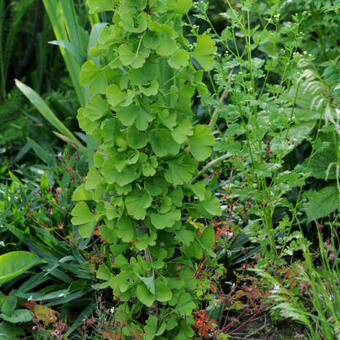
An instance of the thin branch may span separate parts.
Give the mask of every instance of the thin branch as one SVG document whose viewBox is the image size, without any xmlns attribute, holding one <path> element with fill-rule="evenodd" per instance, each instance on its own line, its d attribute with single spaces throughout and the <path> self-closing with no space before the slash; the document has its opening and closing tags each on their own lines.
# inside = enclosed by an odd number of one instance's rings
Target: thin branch
<svg viewBox="0 0 340 340">
<path fill-rule="evenodd" d="M 229 92 L 228 89 L 225 89 L 222 94 L 219 100 L 219 106 L 218 106 L 215 108 L 210 120 L 209 124 L 207 125 L 211 126 L 215 123 L 215 119 L 219 109 L 221 106 L 223 102 L 228 96 Z M 233 70 L 234 69 L 230 70 L 228 78 L 228 83 L 230 83 L 232 78 Z"/>
</svg>

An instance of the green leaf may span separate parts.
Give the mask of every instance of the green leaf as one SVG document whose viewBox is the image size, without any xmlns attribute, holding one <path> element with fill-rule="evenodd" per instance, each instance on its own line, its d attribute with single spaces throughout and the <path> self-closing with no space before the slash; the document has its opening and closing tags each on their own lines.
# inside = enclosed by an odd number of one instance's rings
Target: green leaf
<svg viewBox="0 0 340 340">
<path fill-rule="evenodd" d="M 164 157 L 170 155 L 174 155 L 178 154 L 180 147 L 180 145 L 175 142 L 171 135 L 171 132 L 167 129 L 155 129 L 151 131 L 150 132 L 149 136 L 150 140 L 150 143 L 153 150 L 158 157 Z"/>
<path fill-rule="evenodd" d="M 215 243 L 215 235 L 214 228 L 210 225 L 209 227 L 205 228 L 200 238 L 199 239 L 203 246 L 207 249 L 212 249 Z"/>
<path fill-rule="evenodd" d="M 72 197 L 72 201 L 79 201 L 92 200 L 93 198 L 93 194 L 92 192 L 85 189 L 85 184 L 83 183 L 79 185 L 73 193 Z"/>
<path fill-rule="evenodd" d="M 183 189 L 179 186 L 178 185 L 170 194 L 169 192 L 169 196 L 171 199 L 173 204 L 177 207 L 181 207 L 183 204 L 183 196 L 184 198 Z"/>
<path fill-rule="evenodd" d="M 190 183 L 190 182 L 197 170 L 196 166 L 194 162 L 189 155 L 185 154 L 175 160 L 169 161 L 168 164 L 169 169 L 165 172 L 165 177 L 168 182 L 176 186 Z"/>
<path fill-rule="evenodd" d="M 8 340 L 19 339 L 19 338 L 24 336 L 24 332 L 21 326 L 16 326 L 6 322 L 1 322 L 0 325 L 0 338 L 3 340 Z"/>
<path fill-rule="evenodd" d="M 72 221 L 73 224 L 78 225 L 91 222 L 96 220 L 96 216 L 91 213 L 89 209 L 87 204 L 84 202 L 78 202 L 71 212 L 72 216 L 73 216 Z"/>
<path fill-rule="evenodd" d="M 107 11 L 113 11 L 114 9 L 113 1 L 111 0 L 87 0 L 87 4 L 89 8 L 91 14 Z"/>
<path fill-rule="evenodd" d="M 17 309 L 19 310 L 15 310 L 11 316 L 8 316 L 4 314 L 0 313 L 0 318 L 11 323 L 23 323 L 32 321 L 32 312 L 26 309 Z"/>
<path fill-rule="evenodd" d="M 49 184 L 48 175 L 46 171 L 45 171 L 41 177 L 40 181 L 40 185 L 41 191 L 44 191 L 48 189 L 49 188 Z"/>
<path fill-rule="evenodd" d="M 88 173 L 87 178 L 85 184 L 85 189 L 87 190 L 96 189 L 103 181 L 103 179 L 98 170 L 97 170 L 95 166 L 91 167 Z"/>
<path fill-rule="evenodd" d="M 326 134 L 321 134 L 319 138 L 322 141 L 320 145 L 316 145 L 312 158 L 310 162 L 309 171 L 311 171 L 311 175 L 316 178 L 323 179 L 336 179 L 336 168 L 340 166 L 340 159 L 338 159 L 337 152 L 334 151 L 338 148 L 339 141 L 335 137 L 333 140 L 333 133 L 331 132 Z"/>
<path fill-rule="evenodd" d="M 182 320 L 179 328 L 179 332 L 177 335 L 174 339 L 175 340 L 192 340 L 195 333 L 190 324 L 186 320 Z"/>
<path fill-rule="evenodd" d="M 139 68 L 143 66 L 147 57 L 149 56 L 149 50 L 147 49 L 140 49 L 137 55 L 127 44 L 123 44 L 119 46 L 118 51 L 120 58 L 121 61 L 124 66 L 130 66 L 133 68 Z"/>
<path fill-rule="evenodd" d="M 138 277 L 146 286 L 149 290 L 152 295 L 156 294 L 155 293 L 155 285 L 154 274 L 151 275 L 153 276 L 147 277 L 143 277 L 135 273 Z"/>
<path fill-rule="evenodd" d="M 129 215 L 133 217 L 138 220 L 143 220 L 145 217 L 146 213 L 146 209 L 151 206 L 152 199 L 150 194 L 147 191 L 143 190 L 136 189 L 130 193 L 125 200 L 125 204 Z"/>
<path fill-rule="evenodd" d="M 97 217 L 93 214 L 90 211 L 86 203 L 84 202 L 79 202 L 73 209 L 71 213 L 73 217 L 72 217 L 71 221 L 73 225 L 80 225 L 79 232 L 80 233 L 82 237 L 86 238 L 90 237 L 95 227 L 97 221 Z"/>
<path fill-rule="evenodd" d="M 198 198 L 200 200 L 198 201 L 203 201 L 211 196 L 211 194 L 206 188 L 204 181 L 200 181 L 202 182 L 199 182 L 189 186 L 190 188 Z"/>
<path fill-rule="evenodd" d="M 108 220 L 110 221 L 116 218 L 120 217 L 120 213 L 117 208 L 109 203 L 110 202 L 105 201 L 104 204 L 105 210 L 105 214 Z"/>
<path fill-rule="evenodd" d="M 213 39 L 211 39 L 208 35 L 204 34 L 197 37 L 197 46 L 193 52 L 194 57 L 199 63 L 205 71 L 210 71 L 214 66 L 214 58 L 209 55 L 216 53 L 217 52 L 217 48 Z"/>
<path fill-rule="evenodd" d="M 152 213 L 151 212 L 150 219 L 151 217 L 151 222 L 156 229 L 158 229 L 171 228 L 175 223 L 175 222 L 180 220 L 181 216 L 181 211 L 179 210 L 174 210 L 164 214 Z"/>
<path fill-rule="evenodd" d="M 111 84 L 111 85 L 107 87 L 106 92 L 106 96 L 109 103 L 112 107 L 116 107 L 117 106 L 125 100 L 127 96 L 125 92 L 121 91 L 119 87 L 115 84 Z"/>
<path fill-rule="evenodd" d="M 176 235 L 178 239 L 182 242 L 184 246 L 188 246 L 193 242 L 195 238 L 195 234 L 193 231 L 182 229 L 183 230 L 176 231 Z"/>
<path fill-rule="evenodd" d="M 139 15 L 135 15 L 130 11 L 126 11 L 125 15 L 121 15 L 121 20 L 122 26 L 127 32 L 136 33 L 141 33 L 145 31 L 147 27 L 147 21 L 148 17 L 147 13 L 143 12 L 142 11 Z"/>
<path fill-rule="evenodd" d="M 157 79 L 153 80 L 151 84 L 148 84 L 148 86 L 144 85 L 145 86 L 139 86 L 139 88 L 142 94 L 144 94 L 146 96 L 155 96 L 158 92 L 159 88 L 159 84 L 157 80 L 155 80 Z"/>
<path fill-rule="evenodd" d="M 181 49 L 168 60 L 169 65 L 173 68 L 175 69 L 179 69 L 188 65 L 189 59 L 189 53 L 185 50 Z"/>
<path fill-rule="evenodd" d="M 210 215 L 215 216 L 220 216 L 222 212 L 221 213 L 220 203 L 217 197 L 213 196 L 210 196 L 209 198 L 199 203 L 199 206 L 210 214 Z"/>
<path fill-rule="evenodd" d="M 186 293 L 182 294 L 177 304 L 176 309 L 179 313 L 184 315 L 189 316 L 191 315 L 192 311 L 196 306 L 190 294 L 189 293 Z"/>
<path fill-rule="evenodd" d="M 211 153 L 211 147 L 214 143 L 214 138 L 211 133 L 210 129 L 202 125 L 195 125 L 194 130 L 193 137 L 191 138 L 189 142 L 190 150 L 192 154 L 198 161 L 202 161 L 209 157 Z"/>
<path fill-rule="evenodd" d="M 126 139 L 128 146 L 129 146 L 134 149 L 140 149 L 146 146 L 148 142 L 147 136 L 145 133 L 141 133 L 135 126 L 131 126 L 127 131 Z"/>
<path fill-rule="evenodd" d="M 151 307 L 155 300 L 155 298 L 149 291 L 144 284 L 141 284 L 137 286 L 136 293 L 137 298 L 145 305 L 148 307 Z"/>
<path fill-rule="evenodd" d="M 4 283 L 9 281 L 22 274 L 34 266 L 43 263 L 44 261 L 34 254 L 26 251 L 14 251 L 12 252 L 6 253 L 0 256 L 0 285 L 4 284 Z"/>
<path fill-rule="evenodd" d="M 124 255 L 120 254 L 119 255 L 115 257 L 115 260 L 113 266 L 115 268 L 120 268 L 124 267 L 128 265 L 128 261 L 126 257 Z"/>
<path fill-rule="evenodd" d="M 169 0 L 168 3 L 168 10 L 172 10 L 179 14 L 186 14 L 192 6 L 192 0 Z"/>
<path fill-rule="evenodd" d="M 130 242 L 133 240 L 134 236 L 134 229 L 132 221 L 127 217 L 125 216 L 123 217 L 122 217 L 117 221 L 116 226 L 118 230 L 117 236 L 121 238 L 123 242 Z"/>
<path fill-rule="evenodd" d="M 156 51 L 158 54 L 159 55 L 163 57 L 168 57 L 172 55 L 177 51 L 178 47 L 175 39 L 167 35 L 163 35 L 159 45 L 156 47 Z"/>
<path fill-rule="evenodd" d="M 84 86 L 88 85 L 90 93 L 94 95 L 97 94 L 104 94 L 108 84 L 104 75 L 97 67 L 93 60 L 89 60 L 82 65 L 79 77 L 80 83 L 83 87 Z"/>
<path fill-rule="evenodd" d="M 48 44 L 60 46 L 62 47 L 72 54 L 76 59 L 79 64 L 82 64 L 86 57 L 82 50 L 76 46 L 72 43 L 68 41 L 60 40 L 52 40 L 54 41 L 49 41 Z"/>
<path fill-rule="evenodd" d="M 83 152 L 85 151 L 85 148 L 79 141 L 72 133 L 57 117 L 51 110 L 42 98 L 32 89 L 26 85 L 15 79 L 15 84 L 19 89 L 36 108 L 45 119 L 55 128 L 63 135 L 67 137 L 71 141 L 71 145 L 76 147 Z"/>
<path fill-rule="evenodd" d="M 192 136 L 193 134 L 193 130 L 192 132 L 193 127 L 192 126 L 192 122 L 188 120 L 183 120 L 171 133 L 172 136 L 177 143 L 182 144 L 188 139 L 188 136 Z"/>
<path fill-rule="evenodd" d="M 340 202 L 339 198 L 340 194 L 338 188 L 336 184 L 332 184 L 325 187 L 318 191 L 313 191 L 311 190 L 306 192 L 305 194 L 308 199 L 308 203 L 305 205 L 304 209 L 307 215 L 309 221 L 327 216 L 334 211 L 340 208 Z"/>
<path fill-rule="evenodd" d="M 140 106 L 138 105 L 130 105 L 128 106 L 123 108 L 119 108 L 116 110 L 117 114 L 117 118 L 120 120 L 123 125 L 128 126 L 128 127 L 132 125 L 136 122 L 136 125 L 137 129 L 142 131 L 147 129 L 148 125 L 153 119 L 152 115 L 151 115 Z"/>
<path fill-rule="evenodd" d="M 99 94 L 92 96 L 88 102 L 87 101 L 86 107 L 83 114 L 89 119 L 93 121 L 97 120 L 101 118 L 108 112 L 109 108 L 107 101 L 102 98 Z"/>
<path fill-rule="evenodd" d="M 156 286 L 156 300 L 160 301 L 161 302 L 165 302 L 170 301 L 172 297 L 172 293 L 170 289 L 163 283 L 158 283 Z"/>
<path fill-rule="evenodd" d="M 131 183 L 139 177 L 139 173 L 137 172 L 135 167 L 131 166 L 126 166 L 123 170 L 119 172 L 116 168 L 116 163 L 115 165 L 116 160 L 114 159 L 108 158 L 104 163 L 101 170 L 104 176 L 106 181 L 110 184 L 114 184 L 115 183 L 122 187 L 130 183 Z"/>
<path fill-rule="evenodd" d="M 153 340 L 156 333 L 158 324 L 158 318 L 154 316 L 149 316 L 149 317 L 144 328 L 145 334 L 145 335 L 143 338 L 146 340 Z"/>
<path fill-rule="evenodd" d="M 102 280 L 108 281 L 110 278 L 112 274 L 108 267 L 106 265 L 102 264 L 98 267 L 96 274 L 96 278 Z"/>
</svg>

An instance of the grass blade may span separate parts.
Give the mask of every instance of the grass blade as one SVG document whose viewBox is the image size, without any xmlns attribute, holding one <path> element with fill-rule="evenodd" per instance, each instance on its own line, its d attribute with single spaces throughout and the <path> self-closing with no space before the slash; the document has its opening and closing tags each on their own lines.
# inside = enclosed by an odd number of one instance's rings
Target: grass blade
<svg viewBox="0 0 340 340">
<path fill-rule="evenodd" d="M 37 109 L 47 121 L 55 127 L 60 133 L 69 138 L 80 151 L 84 152 L 85 148 L 79 141 L 72 133 L 56 116 L 51 110 L 42 98 L 32 89 L 18 80 L 15 80 L 16 85 L 19 89 L 27 98 Z"/>
<path fill-rule="evenodd" d="M 61 46 L 75 57 L 78 63 L 83 63 L 85 59 L 85 57 L 82 51 L 72 43 L 67 41 L 61 40 L 54 40 L 48 42 L 49 44 L 54 45 Z"/>
</svg>

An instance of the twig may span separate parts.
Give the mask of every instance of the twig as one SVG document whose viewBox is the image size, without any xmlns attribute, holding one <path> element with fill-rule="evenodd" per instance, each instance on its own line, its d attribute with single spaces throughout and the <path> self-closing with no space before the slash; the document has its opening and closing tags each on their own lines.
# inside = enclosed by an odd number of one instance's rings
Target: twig
<svg viewBox="0 0 340 340">
<path fill-rule="evenodd" d="M 210 121 L 208 125 L 211 126 L 214 124 L 215 120 L 215 118 L 217 114 L 219 107 L 228 96 L 229 92 L 228 89 L 225 89 L 222 94 L 219 100 L 219 104 L 221 104 L 215 108 L 212 116 L 211 117 Z M 232 78 L 233 69 L 229 71 L 228 81 L 227 81 L 229 84 Z"/>
<path fill-rule="evenodd" d="M 256 334 L 267 326 L 267 321 L 265 313 L 264 316 L 264 323 L 261 327 L 257 329 L 253 332 L 247 335 L 245 338 L 248 339 L 252 336 Z"/>
<path fill-rule="evenodd" d="M 211 167 L 220 161 L 221 161 L 230 157 L 232 155 L 229 153 L 227 153 L 211 161 L 204 166 L 194 178 L 192 181 L 193 182 L 203 173 L 209 168 Z"/>
</svg>

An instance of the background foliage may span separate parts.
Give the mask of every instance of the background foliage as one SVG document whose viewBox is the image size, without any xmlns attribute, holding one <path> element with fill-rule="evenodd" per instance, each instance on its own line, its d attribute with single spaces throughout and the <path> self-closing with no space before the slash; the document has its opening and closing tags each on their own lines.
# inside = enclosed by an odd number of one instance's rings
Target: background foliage
<svg viewBox="0 0 340 340">
<path fill-rule="evenodd" d="M 270 1 L 261 0 L 219 1 L 160 0 L 115 2 L 102 0 L 75 1 L 0 0 L 0 217 L 0 334 L 5 339 L 115 339 L 210 338 L 219 339 L 247 337 L 334 339 L 340 336 L 339 260 L 340 150 L 340 69 L 339 58 L 340 2 L 336 0 Z M 263 327 L 253 320 L 264 320 Z M 158 322 L 159 316 L 168 323 Z"/>
</svg>

